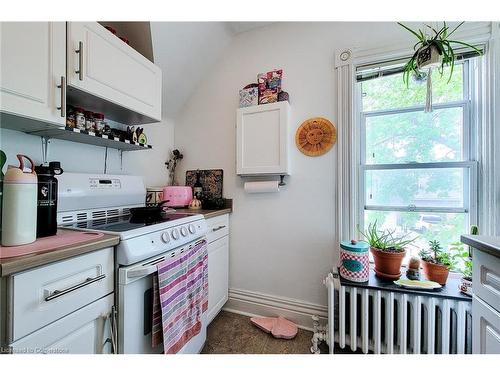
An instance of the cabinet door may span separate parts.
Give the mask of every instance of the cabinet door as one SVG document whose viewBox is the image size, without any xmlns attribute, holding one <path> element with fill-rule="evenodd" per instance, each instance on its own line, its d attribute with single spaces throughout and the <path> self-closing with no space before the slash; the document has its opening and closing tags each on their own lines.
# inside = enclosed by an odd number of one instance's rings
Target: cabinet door
<svg viewBox="0 0 500 375">
<path fill-rule="evenodd" d="M 111 353 L 111 336 L 110 321 L 108 317 L 111 312 L 113 304 L 113 293 L 107 296 L 86 306 L 47 326 L 11 344 L 10 347 L 14 353 L 25 354 L 90 354 Z"/>
<path fill-rule="evenodd" d="M 229 237 L 225 236 L 213 242 L 208 244 L 208 272 L 209 292 L 208 311 L 207 318 L 209 324 L 222 308 L 228 299 L 228 288 L 229 254 Z"/>
<path fill-rule="evenodd" d="M 289 106 L 288 102 L 273 103 L 238 109 L 237 118 L 237 175 L 244 175 L 273 174 L 290 174 L 289 166 L 288 153 L 289 144 L 288 117 Z"/>
<path fill-rule="evenodd" d="M 68 85 L 91 95 L 159 121 L 161 120 L 161 70 L 150 61 L 106 29 L 96 22 L 68 22 Z M 82 45 L 82 51 L 78 51 Z"/>
<path fill-rule="evenodd" d="M 66 89 L 61 86 L 61 77 L 65 78 L 66 64 L 66 34 L 65 23 L 61 22 L 0 22 L 0 106 L 2 113 L 11 114 L 58 125 L 65 125 L 65 114 L 60 110 L 62 91 Z M 19 122 L 20 130 L 34 130 L 22 128 L 22 122 Z M 8 127 L 4 123 L 1 127 Z"/>
<path fill-rule="evenodd" d="M 500 354 L 500 312 L 496 311 L 488 304 L 479 298 L 475 296 L 473 298 L 472 312 L 473 322 L 473 354 Z"/>
</svg>

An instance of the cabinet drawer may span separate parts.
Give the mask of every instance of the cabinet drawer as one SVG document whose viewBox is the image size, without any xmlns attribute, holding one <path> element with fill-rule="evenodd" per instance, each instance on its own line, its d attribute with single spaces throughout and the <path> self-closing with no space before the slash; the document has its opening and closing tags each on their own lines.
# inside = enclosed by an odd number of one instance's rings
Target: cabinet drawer
<svg viewBox="0 0 500 375">
<path fill-rule="evenodd" d="M 10 319 L 9 328 L 9 342 L 15 341 L 24 336 L 59 319 L 104 296 L 113 292 L 114 279 L 113 274 L 113 248 L 107 248 L 101 250 L 38 268 L 12 276 L 10 280 L 11 299 L 9 305 Z"/>
<path fill-rule="evenodd" d="M 229 214 L 219 216 L 206 220 L 207 226 L 207 238 L 208 244 L 220 238 L 229 234 Z"/>
<path fill-rule="evenodd" d="M 110 320 L 108 318 L 111 312 L 113 304 L 113 294 L 106 296 L 35 332 L 9 345 L 10 348 L 14 354 L 107 354 L 112 353 Z"/>
<path fill-rule="evenodd" d="M 500 259 L 489 254 L 473 249 L 473 293 L 493 307 L 495 310 L 500 311 Z"/>
</svg>

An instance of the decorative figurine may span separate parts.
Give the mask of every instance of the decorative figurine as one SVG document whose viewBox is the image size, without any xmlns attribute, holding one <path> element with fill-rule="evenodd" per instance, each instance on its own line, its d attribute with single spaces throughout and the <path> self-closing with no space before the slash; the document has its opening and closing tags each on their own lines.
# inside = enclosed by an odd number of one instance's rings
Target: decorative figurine
<svg viewBox="0 0 500 375">
<path fill-rule="evenodd" d="M 406 277 L 410 280 L 420 280 L 420 258 L 416 256 L 412 256 L 409 261 L 406 273 Z"/>
</svg>

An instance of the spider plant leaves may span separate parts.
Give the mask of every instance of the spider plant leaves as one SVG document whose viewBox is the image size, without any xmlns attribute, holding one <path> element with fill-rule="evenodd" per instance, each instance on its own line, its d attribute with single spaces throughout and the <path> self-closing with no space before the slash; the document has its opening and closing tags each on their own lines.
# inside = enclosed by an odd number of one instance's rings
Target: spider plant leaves
<svg viewBox="0 0 500 375">
<path fill-rule="evenodd" d="M 414 31 L 407 26 L 399 22 L 397 23 L 417 37 L 418 41 L 414 44 L 413 48 L 416 51 L 404 67 L 403 78 L 403 82 L 409 87 L 410 74 L 414 73 L 417 75 L 421 73 L 417 63 L 417 58 L 420 51 L 425 47 L 430 46 L 434 46 L 442 57 L 441 66 L 437 69 L 441 77 L 444 73 L 444 69 L 446 66 L 450 66 L 450 72 L 447 83 L 450 83 L 454 70 L 454 65 L 456 61 L 456 55 L 453 45 L 458 45 L 468 47 L 480 55 L 483 53 L 476 47 L 468 43 L 448 38 L 460 27 L 465 23 L 463 21 L 450 31 L 449 27 L 444 21 L 442 26 L 439 30 L 429 25 L 424 25 L 435 34 L 427 38 L 421 29 Z"/>
</svg>

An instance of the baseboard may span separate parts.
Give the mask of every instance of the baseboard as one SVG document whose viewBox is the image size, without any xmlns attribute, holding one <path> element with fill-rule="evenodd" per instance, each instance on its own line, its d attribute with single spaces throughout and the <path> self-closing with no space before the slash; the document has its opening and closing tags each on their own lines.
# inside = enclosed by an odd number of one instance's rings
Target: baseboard
<svg viewBox="0 0 500 375">
<path fill-rule="evenodd" d="M 224 306 L 223 310 L 251 317 L 258 316 L 282 316 L 291 321 L 297 324 L 300 328 L 312 331 L 312 321 L 311 316 L 316 315 L 320 317 L 320 324 L 327 324 L 327 306 L 320 305 L 294 299 L 237 289 L 230 289 L 228 302 Z"/>
</svg>

